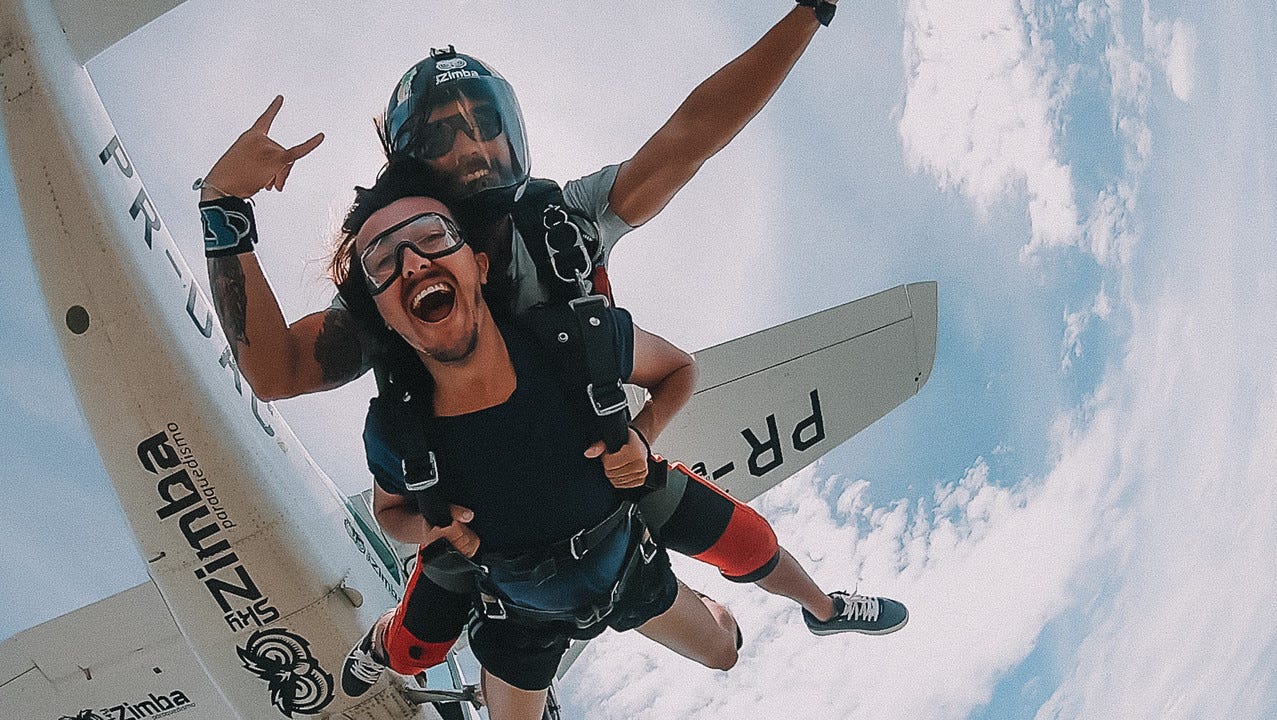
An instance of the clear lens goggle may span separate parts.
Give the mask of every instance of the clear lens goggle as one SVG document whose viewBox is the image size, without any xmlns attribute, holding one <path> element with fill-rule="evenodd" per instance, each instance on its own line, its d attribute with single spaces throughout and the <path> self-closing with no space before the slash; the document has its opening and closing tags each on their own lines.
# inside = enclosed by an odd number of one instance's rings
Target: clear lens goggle
<svg viewBox="0 0 1277 720">
<path fill-rule="evenodd" d="M 371 295 L 377 295 L 386 290 L 402 272 L 403 250 L 409 248 L 423 259 L 436 260 L 459 250 L 465 243 L 454 222 L 436 212 L 425 212 L 404 220 L 374 237 L 360 255 L 360 261 Z"/>
</svg>

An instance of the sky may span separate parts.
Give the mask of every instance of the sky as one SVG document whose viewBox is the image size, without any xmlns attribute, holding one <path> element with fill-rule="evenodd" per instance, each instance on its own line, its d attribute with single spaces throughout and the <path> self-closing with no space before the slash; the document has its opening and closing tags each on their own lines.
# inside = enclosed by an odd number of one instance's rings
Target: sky
<svg viewBox="0 0 1277 720">
<path fill-rule="evenodd" d="M 1277 716 L 1277 616 L 1269 610 L 1277 582 L 1277 362 L 1277 127 L 1277 11 L 1271 2 L 903 0 L 843 3 L 767 108 L 651 223 L 622 240 L 611 263 L 616 294 L 643 325 L 691 351 L 911 280 L 938 280 L 941 320 L 935 369 L 919 396 L 754 503 L 822 586 L 898 598 L 911 608 L 910 624 L 893 636 L 809 636 L 793 604 L 729 583 L 695 562 L 677 562 L 679 576 L 733 608 L 745 634 L 740 663 L 729 673 L 703 669 L 631 633 L 593 642 L 560 685 L 566 717 L 1099 718 L 1261 718 Z M 259 255 L 290 319 L 325 306 L 331 295 L 319 261 L 355 184 L 370 182 L 380 164 L 371 122 L 403 69 L 447 42 L 498 67 L 518 92 L 528 129 L 534 174 L 566 180 L 629 157 L 699 81 L 744 49 L 790 8 L 785 2 L 373 2 L 336 10 L 290 0 L 267 5 L 192 0 L 89 65 L 127 150 L 187 261 L 199 262 L 193 182 L 279 92 L 287 97 L 273 134 L 286 145 L 324 130 L 326 142 L 292 171 L 285 193 L 258 197 Z M 0 456 L 0 638 L 146 580 L 145 570 L 84 425 L 41 300 L 0 146 L 0 246 L 10 260 L 0 285 Z M 362 381 L 339 391 L 275 404 L 323 469 L 349 493 L 368 487 L 358 433 L 370 387 Z"/>
</svg>

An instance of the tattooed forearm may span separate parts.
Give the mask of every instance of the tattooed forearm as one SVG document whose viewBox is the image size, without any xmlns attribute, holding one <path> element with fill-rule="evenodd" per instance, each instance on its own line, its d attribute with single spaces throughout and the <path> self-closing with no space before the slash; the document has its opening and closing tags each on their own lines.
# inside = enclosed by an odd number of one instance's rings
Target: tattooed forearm
<svg viewBox="0 0 1277 720">
<path fill-rule="evenodd" d="M 326 385 L 339 384 L 349 381 L 358 375 L 362 364 L 362 350 L 358 333 L 354 325 L 353 319 L 348 311 L 332 308 L 325 312 L 323 325 L 315 341 L 314 356 L 321 368 L 323 381 Z"/>
<path fill-rule="evenodd" d="M 250 345 L 246 330 L 247 303 L 245 277 L 239 256 L 208 258 L 208 267 L 215 309 L 228 340 L 237 362 L 239 358 L 239 345 Z"/>
</svg>

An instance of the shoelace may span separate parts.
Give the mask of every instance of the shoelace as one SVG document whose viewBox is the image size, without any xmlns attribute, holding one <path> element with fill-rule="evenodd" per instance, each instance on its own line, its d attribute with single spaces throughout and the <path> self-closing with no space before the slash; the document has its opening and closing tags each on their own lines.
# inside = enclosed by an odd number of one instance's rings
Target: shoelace
<svg viewBox="0 0 1277 720">
<path fill-rule="evenodd" d="M 359 650 L 353 657 L 354 662 L 349 667 L 349 672 L 357 678 L 369 684 L 375 684 L 380 678 L 385 666 L 375 660 L 369 652 Z"/>
<path fill-rule="evenodd" d="M 844 603 L 843 613 L 839 613 L 839 617 L 851 620 L 861 620 L 872 622 L 877 620 L 881 609 L 879 598 L 839 593 Z"/>
</svg>

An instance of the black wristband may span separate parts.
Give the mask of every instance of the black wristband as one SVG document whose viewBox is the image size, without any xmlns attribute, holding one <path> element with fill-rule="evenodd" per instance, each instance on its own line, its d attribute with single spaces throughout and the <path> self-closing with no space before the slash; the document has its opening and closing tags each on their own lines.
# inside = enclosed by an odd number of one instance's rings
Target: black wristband
<svg viewBox="0 0 1277 720">
<path fill-rule="evenodd" d="M 836 12 L 836 4 L 823 0 L 796 0 L 798 5 L 803 6 L 812 7 L 816 17 L 822 26 L 829 26 Z"/>
<path fill-rule="evenodd" d="M 254 217 L 251 203 L 245 199 L 232 196 L 224 196 L 214 199 L 199 202 L 203 230 L 206 258 L 224 257 L 253 251 L 253 246 L 257 239 Z"/>
<path fill-rule="evenodd" d="M 651 444 L 640 430 L 635 426 L 631 424 L 629 427 L 636 434 L 646 447 L 646 456 L 651 457 L 652 453 Z"/>
</svg>

